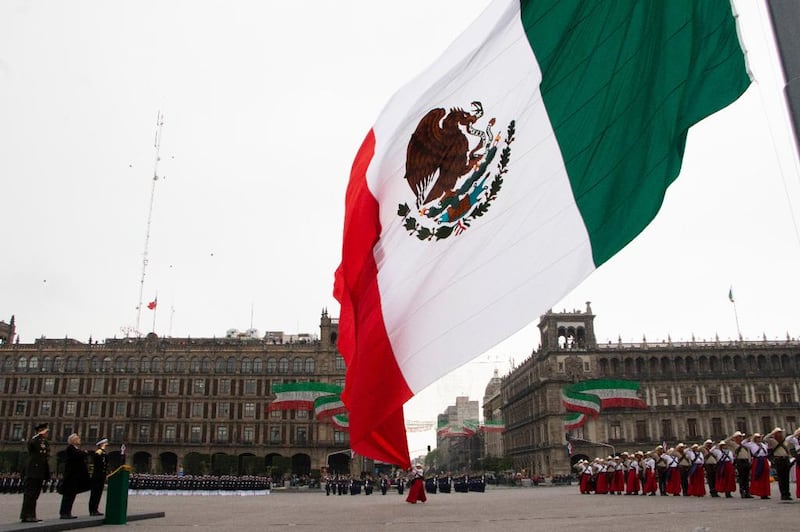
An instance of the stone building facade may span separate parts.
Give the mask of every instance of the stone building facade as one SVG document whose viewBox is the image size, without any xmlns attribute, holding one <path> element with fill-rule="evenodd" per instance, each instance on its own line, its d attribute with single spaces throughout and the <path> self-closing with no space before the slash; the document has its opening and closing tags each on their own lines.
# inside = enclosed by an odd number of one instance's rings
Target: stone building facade
<svg viewBox="0 0 800 532">
<path fill-rule="evenodd" d="M 15 335 L 15 320 L 14 316 L 12 316 L 9 323 L 3 322 L 5 321 L 0 321 L 0 345 L 8 344 L 14 341 Z"/>
<path fill-rule="evenodd" d="M 797 428 L 800 403 L 800 341 L 787 336 L 786 340 L 760 340 L 663 342 L 615 343 L 597 344 L 591 307 L 588 302 L 585 311 L 554 313 L 550 311 L 540 318 L 541 347 L 503 378 L 501 389 L 503 415 L 506 425 L 503 441 L 506 454 L 513 459 L 517 468 L 548 476 L 569 473 L 574 462 L 581 458 L 592 458 L 624 451 L 651 449 L 664 442 L 673 447 L 677 442 L 701 443 L 707 439 L 719 440 L 738 430 L 745 432 L 770 432 L 776 425 L 792 431 Z M 623 379 L 640 382 L 639 395 L 647 405 L 646 409 L 608 409 L 589 419 L 582 427 L 566 432 L 564 428 L 565 408 L 562 404 L 561 391 L 565 385 L 591 379 Z M 572 440 L 573 455 L 567 453 L 567 436 Z"/>
<path fill-rule="evenodd" d="M 260 339 L 238 334 L 223 338 L 161 338 L 152 333 L 142 338 L 107 339 L 103 342 L 40 339 L 31 344 L 0 342 L 0 448 L 5 451 L 25 448 L 25 440 L 32 435 L 32 427 L 39 421 L 50 422 L 50 440 L 57 449 L 71 432 L 80 433 L 86 446 L 105 436 L 111 440 L 113 450 L 125 443 L 127 460 L 138 472 L 173 473 L 193 459 L 205 456 L 207 472 L 262 474 L 281 463 L 282 469 L 300 476 L 331 465 L 341 472 L 350 466 L 349 433 L 313 419 L 313 412 L 301 410 L 268 412 L 272 384 L 309 381 L 327 382 L 344 385 L 346 363 L 336 349 L 338 321 L 322 310 L 319 335 L 287 336 L 274 332 Z"/>
</svg>

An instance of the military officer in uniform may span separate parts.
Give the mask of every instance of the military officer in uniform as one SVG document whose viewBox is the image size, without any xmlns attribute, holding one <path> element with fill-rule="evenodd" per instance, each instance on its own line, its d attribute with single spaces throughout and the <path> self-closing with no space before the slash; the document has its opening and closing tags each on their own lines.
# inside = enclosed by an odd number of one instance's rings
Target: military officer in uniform
<svg viewBox="0 0 800 532">
<path fill-rule="evenodd" d="M 790 491 L 791 447 L 792 447 L 785 437 L 783 429 L 779 427 L 775 427 L 771 432 L 764 437 L 764 441 L 767 445 L 772 455 L 772 464 L 774 465 L 781 498 L 781 500 L 792 500 Z"/>
<path fill-rule="evenodd" d="M 108 459 L 107 449 L 109 441 L 105 437 L 96 443 L 97 448 L 91 457 L 93 467 L 91 476 L 90 493 L 88 508 L 90 516 L 99 516 L 104 514 L 98 510 L 106 479 Z"/>
<path fill-rule="evenodd" d="M 50 470 L 49 466 L 50 448 L 47 439 L 49 428 L 47 423 L 41 423 L 35 426 L 36 433 L 27 444 L 27 448 L 29 457 L 25 471 L 23 504 L 20 515 L 21 522 L 38 522 L 42 520 L 36 517 L 36 503 L 41 492 L 43 482 L 50 479 Z"/>
</svg>

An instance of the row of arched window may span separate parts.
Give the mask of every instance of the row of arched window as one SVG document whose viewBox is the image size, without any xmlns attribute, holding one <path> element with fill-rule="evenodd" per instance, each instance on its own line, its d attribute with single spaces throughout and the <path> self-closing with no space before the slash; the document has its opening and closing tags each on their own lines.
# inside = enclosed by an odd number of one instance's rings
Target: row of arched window
<svg viewBox="0 0 800 532">
<path fill-rule="evenodd" d="M 269 357 L 265 359 L 258 357 L 253 358 L 221 357 L 217 358 L 172 356 L 160 357 L 119 356 L 114 358 L 108 357 L 91 357 L 79 356 L 55 357 L 21 356 L 17 358 L 7 356 L 2 363 L 3 372 L 66 372 L 71 373 L 100 372 L 155 373 L 184 373 L 251 374 L 304 373 L 311 374 L 317 372 L 315 357 Z"/>
<path fill-rule="evenodd" d="M 684 374 L 688 375 L 714 373 L 767 372 L 788 372 L 800 369 L 800 354 L 790 355 L 780 355 L 775 354 L 768 356 L 764 355 L 704 356 L 669 356 L 655 357 L 599 358 L 598 363 L 599 374 L 603 376 L 626 375 L 646 375 L 653 376 L 657 375 Z"/>
</svg>

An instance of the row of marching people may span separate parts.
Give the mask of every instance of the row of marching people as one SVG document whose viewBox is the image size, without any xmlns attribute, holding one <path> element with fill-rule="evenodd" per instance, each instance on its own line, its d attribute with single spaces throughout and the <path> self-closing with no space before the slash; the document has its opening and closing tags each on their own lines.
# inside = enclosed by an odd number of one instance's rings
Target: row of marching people
<svg viewBox="0 0 800 532">
<path fill-rule="evenodd" d="M 773 469 L 782 500 L 791 500 L 790 477 L 792 462 L 800 474 L 800 463 L 795 458 L 800 450 L 800 429 L 786 437 L 782 428 L 777 427 L 767 435 L 756 433 L 750 436 L 738 431 L 728 438 L 715 443 L 711 440 L 689 446 L 679 442 L 674 448 L 657 447 L 650 451 L 624 452 L 616 456 L 579 461 L 575 466 L 580 477 L 580 493 L 640 495 L 704 496 L 707 492 L 713 497 L 723 496 L 731 498 L 738 488 L 741 497 L 769 499 L 771 495 L 770 477 Z M 800 499 L 800 482 L 796 488 L 796 496 Z"/>
</svg>

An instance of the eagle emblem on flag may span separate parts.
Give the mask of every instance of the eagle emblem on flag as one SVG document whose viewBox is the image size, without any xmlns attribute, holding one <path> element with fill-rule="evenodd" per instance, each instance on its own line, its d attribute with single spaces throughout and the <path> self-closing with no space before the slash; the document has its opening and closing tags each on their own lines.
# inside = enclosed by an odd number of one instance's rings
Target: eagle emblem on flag
<svg viewBox="0 0 800 532">
<path fill-rule="evenodd" d="M 439 240 L 462 233 L 469 227 L 472 221 L 486 213 L 502 187 L 503 177 L 507 171 L 511 153 L 510 146 L 514 140 L 515 124 L 513 120 L 508 125 L 505 138 L 500 134 L 493 132 L 495 118 L 489 119 L 483 129 L 476 127 L 484 114 L 482 102 L 473 100 L 470 113 L 459 107 L 453 107 L 448 111 L 443 108 L 436 108 L 427 112 L 419 122 L 408 143 L 404 178 L 415 197 L 416 215 L 407 203 L 399 203 L 397 213 L 403 220 L 404 228 L 421 240 Z M 502 146 L 499 161 L 495 162 L 499 146 Z"/>
</svg>

